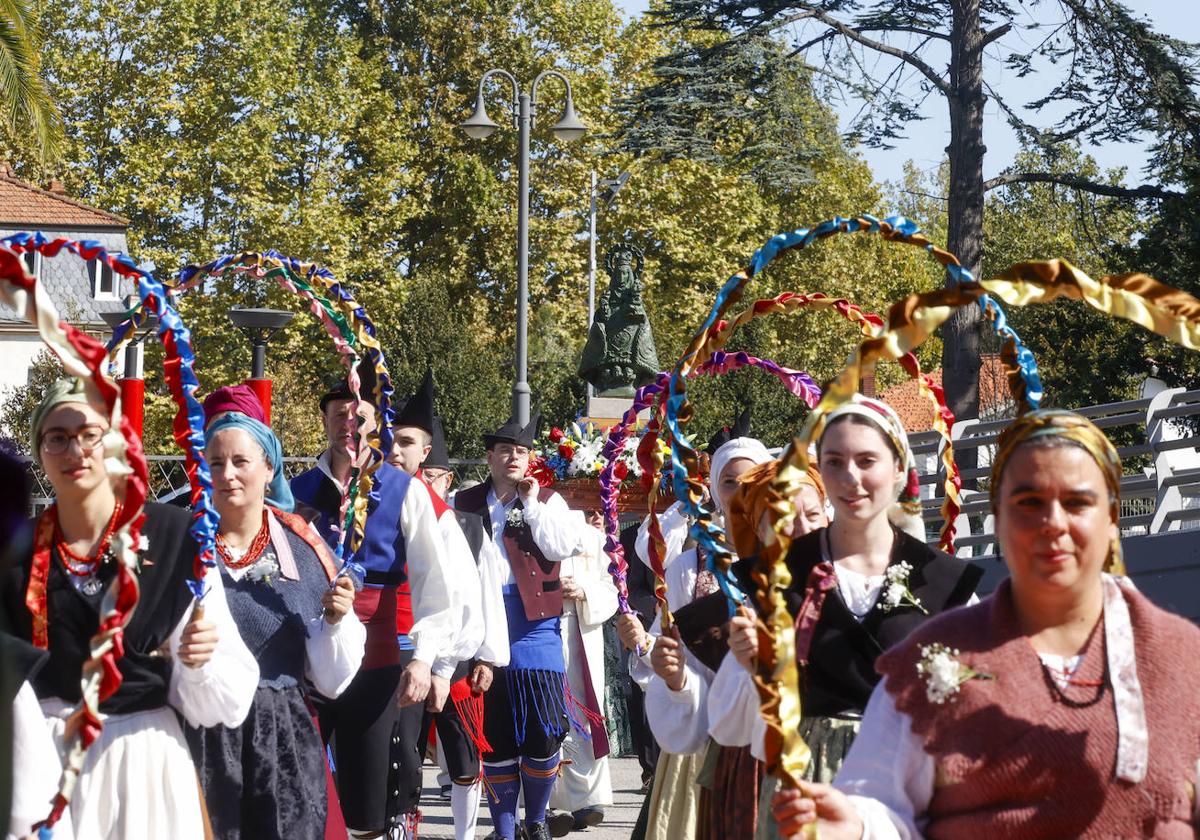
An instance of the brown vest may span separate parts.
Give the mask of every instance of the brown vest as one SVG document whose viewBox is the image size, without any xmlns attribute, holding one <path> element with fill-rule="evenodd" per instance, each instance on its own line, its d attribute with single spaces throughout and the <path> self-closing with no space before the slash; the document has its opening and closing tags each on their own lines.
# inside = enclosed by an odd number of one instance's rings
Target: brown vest
<svg viewBox="0 0 1200 840">
<path fill-rule="evenodd" d="M 1149 730 L 1149 772 L 1139 785 L 1114 779 L 1117 739 L 1113 694 L 1107 678 L 1103 623 L 1092 634 L 1074 679 L 1105 681 L 1103 696 L 1080 709 L 1064 703 L 1048 682 L 1036 652 L 1017 626 L 1009 583 L 1006 579 L 990 598 L 972 607 L 936 616 L 875 663 L 898 709 L 912 719 L 912 727 L 936 763 L 935 786 L 927 811 L 926 838 L 998 837 L 1014 840 L 1056 840 L 1060 838 L 1191 838 L 1197 760 L 1200 756 L 1200 629 L 1154 606 L 1140 594 L 1126 591 Z M 960 650 L 958 661 L 995 678 L 963 683 L 958 694 L 940 705 L 928 701 L 925 681 L 916 672 L 922 646 L 935 642 Z M 1077 703 L 1096 697 L 1097 688 L 1070 685 L 1065 695 Z"/>
<path fill-rule="evenodd" d="M 518 589 L 527 619 L 533 621 L 562 615 L 563 597 L 559 577 L 561 564 L 547 560 L 534 541 L 529 527 L 523 524 L 517 527 L 505 525 L 501 536 Z M 455 495 L 454 503 L 457 510 L 479 514 L 490 529 L 491 520 L 487 502 L 487 495 L 492 485 L 490 480 Z M 541 487 L 538 493 L 539 502 L 544 504 L 556 493 L 548 487 Z"/>
</svg>

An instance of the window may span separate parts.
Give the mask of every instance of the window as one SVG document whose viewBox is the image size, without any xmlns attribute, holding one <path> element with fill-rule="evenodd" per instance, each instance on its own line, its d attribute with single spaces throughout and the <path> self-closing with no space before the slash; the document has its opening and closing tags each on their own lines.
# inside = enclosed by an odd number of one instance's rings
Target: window
<svg viewBox="0 0 1200 840">
<path fill-rule="evenodd" d="M 35 278 L 40 280 L 40 272 L 42 261 L 42 257 L 39 252 L 30 250 L 21 256 L 23 260 L 27 271 Z"/>
<path fill-rule="evenodd" d="M 100 300 L 119 300 L 118 279 L 111 267 L 99 260 L 88 261 L 88 274 L 93 299 Z"/>
</svg>

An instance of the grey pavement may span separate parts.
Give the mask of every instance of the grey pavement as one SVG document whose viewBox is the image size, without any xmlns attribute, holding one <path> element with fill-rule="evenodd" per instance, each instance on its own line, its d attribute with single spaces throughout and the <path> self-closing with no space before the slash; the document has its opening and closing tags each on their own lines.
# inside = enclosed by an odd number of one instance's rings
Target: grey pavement
<svg viewBox="0 0 1200 840">
<path fill-rule="evenodd" d="M 568 840 L 622 840 L 630 836 L 642 803 L 640 767 L 635 757 L 609 759 L 614 795 L 614 805 L 605 808 L 605 821 L 593 828 L 568 835 Z M 449 802 L 440 799 L 437 781 L 437 766 L 427 762 L 423 770 L 423 794 L 420 807 L 423 814 L 419 829 L 419 838 L 453 838 L 452 817 Z M 475 837 L 484 838 L 491 830 L 491 822 L 485 802 L 481 805 L 480 818 Z"/>
</svg>

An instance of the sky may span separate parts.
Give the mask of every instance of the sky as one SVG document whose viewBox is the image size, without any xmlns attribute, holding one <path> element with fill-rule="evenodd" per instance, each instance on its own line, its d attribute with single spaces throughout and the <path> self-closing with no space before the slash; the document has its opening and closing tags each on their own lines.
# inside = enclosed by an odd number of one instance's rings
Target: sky
<svg viewBox="0 0 1200 840">
<path fill-rule="evenodd" d="M 907 138 L 896 142 L 893 150 L 879 150 L 861 147 L 857 150 L 867 161 L 878 181 L 900 181 L 905 161 L 912 160 L 923 172 L 936 170 L 949 139 L 948 119 L 944 100 L 939 95 L 930 95 L 920 111 L 926 119 L 909 123 L 906 130 Z M 1045 66 L 1035 75 L 1020 80 L 1002 64 L 1002 57 L 1010 51 L 1022 49 L 1036 37 L 1034 33 L 1014 31 L 985 51 L 985 79 L 994 85 L 996 92 L 1011 104 L 1022 105 L 1050 90 L 1064 71 L 1057 66 Z M 1186 41 L 1200 42 L 1200 14 L 1181 13 L 1193 0 L 1124 0 L 1127 6 L 1153 23 L 1154 28 Z M 992 177 L 1011 164 L 1019 148 L 1018 140 L 1005 121 L 994 100 L 989 100 L 986 109 L 984 136 L 987 149 L 984 166 L 984 178 Z M 1132 142 L 1112 143 L 1101 146 L 1085 145 L 1084 151 L 1094 157 L 1103 169 L 1126 167 L 1126 183 L 1133 185 L 1143 183 L 1142 169 L 1148 157 L 1145 138 L 1132 138 Z M 844 129 L 862 106 L 860 102 L 833 103 Z M 648 6 L 647 0 L 616 0 L 629 17 L 643 13 Z M 1055 115 L 1051 112 L 1036 115 L 1024 110 L 1021 115 L 1027 121 L 1040 126 L 1050 125 Z M 905 76 L 915 97 L 922 95 L 916 84 L 920 75 L 912 68 Z M 1034 11 L 1044 16 L 1056 4 L 1040 4 Z M 897 62 L 889 57 L 880 67 L 887 73 Z M 930 62 L 940 69 L 946 62 Z"/>
</svg>

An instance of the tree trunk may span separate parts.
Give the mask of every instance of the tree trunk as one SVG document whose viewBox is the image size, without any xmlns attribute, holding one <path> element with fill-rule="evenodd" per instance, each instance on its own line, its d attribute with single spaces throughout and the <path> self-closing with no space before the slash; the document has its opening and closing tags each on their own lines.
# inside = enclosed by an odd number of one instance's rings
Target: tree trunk
<svg viewBox="0 0 1200 840">
<path fill-rule="evenodd" d="M 985 98 L 982 85 L 982 31 L 980 19 L 980 0 L 951 0 L 953 16 L 951 44 L 950 78 L 953 94 L 948 98 L 950 122 L 948 216 L 947 246 L 973 275 L 978 276 L 982 259 L 984 194 L 983 173 L 983 121 Z M 948 406 L 958 419 L 975 418 L 979 415 L 980 310 L 974 306 L 957 310 L 943 327 L 943 379 Z M 947 286 L 953 282 L 947 274 Z"/>
</svg>

